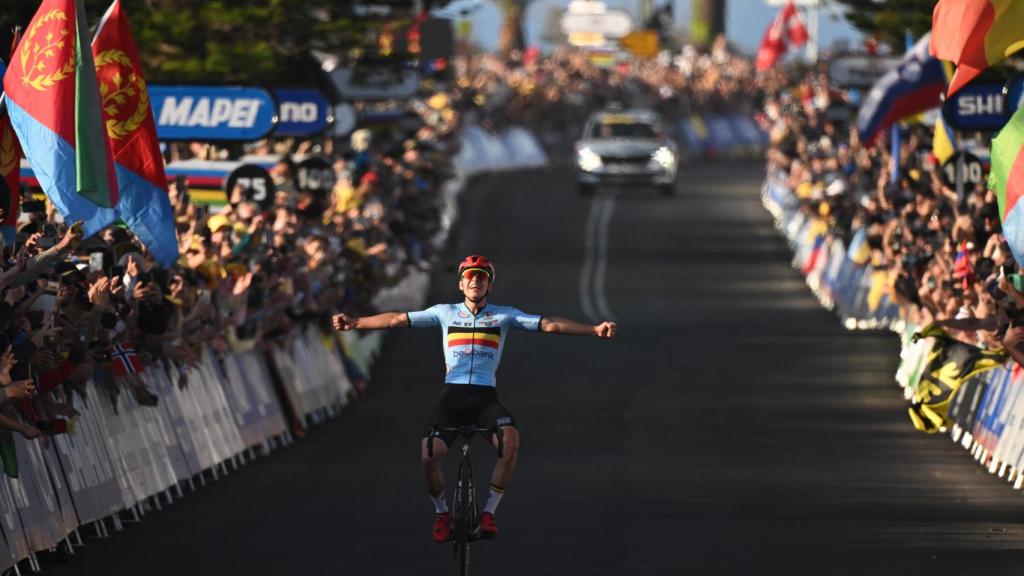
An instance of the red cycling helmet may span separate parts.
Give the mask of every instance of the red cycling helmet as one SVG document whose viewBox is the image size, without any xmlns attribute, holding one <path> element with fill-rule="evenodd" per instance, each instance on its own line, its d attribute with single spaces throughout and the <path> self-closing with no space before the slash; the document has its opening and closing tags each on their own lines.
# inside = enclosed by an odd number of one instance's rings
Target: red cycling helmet
<svg viewBox="0 0 1024 576">
<path fill-rule="evenodd" d="M 488 274 L 490 281 L 493 282 L 495 277 L 495 270 L 493 265 L 489 259 L 480 255 L 469 255 L 459 264 L 459 277 L 461 278 L 464 272 L 468 270 L 481 270 Z"/>
</svg>

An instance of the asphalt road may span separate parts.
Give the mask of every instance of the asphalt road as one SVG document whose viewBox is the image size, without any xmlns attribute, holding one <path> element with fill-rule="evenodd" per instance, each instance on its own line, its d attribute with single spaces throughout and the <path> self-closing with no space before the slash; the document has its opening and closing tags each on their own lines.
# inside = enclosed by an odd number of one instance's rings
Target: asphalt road
<svg viewBox="0 0 1024 576">
<path fill-rule="evenodd" d="M 521 468 L 499 510 L 500 538 L 472 547 L 475 575 L 876 574 L 1018 574 L 1024 555 L 1024 500 L 1001 481 L 987 474 L 947 439 L 914 432 L 894 380 L 899 344 L 891 333 L 847 333 L 816 302 L 789 264 L 789 254 L 758 201 L 761 166 L 753 161 L 685 167 L 676 198 L 662 198 L 652 191 L 621 191 L 613 200 L 577 197 L 569 173 L 560 171 L 494 176 L 477 180 L 468 194 L 454 254 L 484 252 L 498 265 L 493 301 L 538 313 L 581 318 L 590 308 L 612 314 L 621 325 L 617 340 L 513 333 L 498 376 L 500 396 L 522 426 Z M 91 540 L 68 566 L 47 566 L 51 574 L 248 574 L 446 575 L 454 571 L 450 547 L 435 545 L 429 536 L 433 510 L 422 486 L 418 463 L 418 437 L 441 387 L 443 365 L 435 330 L 400 330 L 388 337 L 366 399 L 289 449 L 258 461 L 105 540 Z M 445 269 L 434 276 L 432 301 L 457 300 L 454 273 Z M 492 457 L 478 449 L 478 477 L 486 479 Z M 606 239 L 587 237 L 607 224 Z"/>
</svg>

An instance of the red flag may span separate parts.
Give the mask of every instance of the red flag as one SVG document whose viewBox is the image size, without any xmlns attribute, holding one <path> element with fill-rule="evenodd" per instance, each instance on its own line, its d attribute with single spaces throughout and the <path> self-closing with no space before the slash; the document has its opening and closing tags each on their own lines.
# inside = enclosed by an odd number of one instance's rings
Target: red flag
<svg viewBox="0 0 1024 576">
<path fill-rule="evenodd" d="M 0 193 L 0 208 L 5 214 L 0 224 L 11 226 L 15 225 L 19 215 L 20 201 L 20 163 L 22 156 L 22 150 L 12 126 L 10 116 L 5 113 L 0 120 L 0 176 L 6 184 L 8 195 L 4 199 Z M 14 55 L 20 36 L 20 28 L 15 30 L 10 53 Z"/>
<path fill-rule="evenodd" d="M 163 188 L 167 182 L 147 90 L 136 48 L 129 26 L 128 20 L 119 2 L 115 0 L 111 5 L 101 21 L 92 45 L 102 98 L 103 114 L 110 138 L 114 160 L 156 186 Z"/>
<path fill-rule="evenodd" d="M 117 213 L 155 258 L 165 266 L 171 266 L 179 258 L 174 215 L 166 190 L 167 181 L 147 88 L 127 17 L 119 0 L 115 0 L 102 19 L 92 45 L 102 101 L 103 116 L 111 144 L 121 197 Z"/>
<path fill-rule="evenodd" d="M 772 67 L 787 50 L 787 40 L 795 46 L 803 45 L 810 37 L 792 1 L 783 6 L 765 32 L 762 42 L 757 55 L 756 66 L 758 70 L 765 70 Z"/>
<path fill-rule="evenodd" d="M 131 342 L 124 342 L 126 343 L 113 345 L 110 350 L 112 366 L 116 377 L 122 377 L 131 374 L 135 374 L 144 372 L 144 368 Z"/>
<path fill-rule="evenodd" d="M 987 68 L 1005 59 L 1024 47 L 1024 0 L 940 0 L 935 6 L 933 12 L 930 52 L 939 59 L 953 61 L 957 66 L 946 95 L 951 96 Z"/>
</svg>

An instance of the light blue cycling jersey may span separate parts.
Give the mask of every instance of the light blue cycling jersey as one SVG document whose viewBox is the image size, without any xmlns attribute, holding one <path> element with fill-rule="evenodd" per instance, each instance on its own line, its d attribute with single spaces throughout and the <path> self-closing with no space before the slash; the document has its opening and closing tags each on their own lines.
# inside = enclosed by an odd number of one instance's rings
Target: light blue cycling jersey
<svg viewBox="0 0 1024 576">
<path fill-rule="evenodd" d="M 442 330 L 442 342 L 446 366 L 445 382 L 449 384 L 471 384 L 496 387 L 495 373 L 498 367 L 509 327 L 533 332 L 540 330 L 541 316 L 527 314 L 516 308 L 488 304 L 475 315 L 462 303 L 456 304 L 439 304 L 422 311 L 407 313 L 411 327 L 441 326 Z"/>
</svg>

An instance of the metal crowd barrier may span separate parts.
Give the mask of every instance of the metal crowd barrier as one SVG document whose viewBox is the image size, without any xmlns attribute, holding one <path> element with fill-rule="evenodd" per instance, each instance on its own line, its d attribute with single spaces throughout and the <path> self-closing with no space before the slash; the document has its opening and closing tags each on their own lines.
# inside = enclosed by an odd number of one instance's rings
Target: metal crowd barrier
<svg viewBox="0 0 1024 576">
<path fill-rule="evenodd" d="M 787 240 L 794 253 L 793 266 L 803 274 L 808 285 L 824 307 L 835 312 L 844 326 L 850 329 L 879 329 L 883 328 L 902 329 L 898 306 L 887 294 L 888 270 L 875 270 L 866 259 L 857 257 L 867 239 L 863 230 L 856 233 L 848 246 L 829 233 L 827 220 L 807 210 L 787 187 L 784 173 L 775 173 L 767 176 L 762 188 L 762 202 L 775 219 L 777 228 Z"/>
<path fill-rule="evenodd" d="M 820 217 L 801 211 L 799 201 L 785 185 L 785 174 L 768 174 L 762 189 L 762 200 L 794 251 L 793 265 L 805 275 L 806 281 L 823 305 L 834 311 L 848 329 L 889 328 L 902 336 L 901 362 L 895 378 L 908 400 L 914 398 L 934 344 L 930 338 L 912 339 L 919 327 L 899 321 L 897 306 L 884 295 L 879 298 L 869 298 L 880 281 L 870 264 L 858 264 L 853 257 L 865 240 L 862 233 L 855 235 L 848 247 L 822 230 Z M 1024 372 L 1010 363 L 968 379 L 954 393 L 949 406 L 950 436 L 991 473 L 1006 480 L 1019 490 L 1024 486 Z"/>
<path fill-rule="evenodd" d="M 80 414 L 73 432 L 31 441 L 14 434 L 19 470 L 18 478 L 0 477 L 0 570 L 6 570 L 27 557 L 34 571 L 40 568 L 34 552 L 65 546 L 70 553 L 81 540 L 79 529 L 89 526 L 100 536 L 121 528 L 123 513 L 135 520 L 183 495 L 182 485 L 205 484 L 207 475 L 216 478 L 254 458 L 257 451 L 265 454 L 292 441 L 285 411 L 274 386 L 270 361 L 262 351 L 230 352 L 221 361 L 208 349 L 198 366 L 189 368 L 187 387 L 178 387 L 178 366 L 169 362 L 148 367 L 141 379 L 160 398 L 156 407 L 139 405 L 130 393 L 120 390 L 116 411 L 103 384 L 89 382 L 87 399 L 73 398 L 74 407 Z M 324 333 L 307 324 L 269 352 L 294 415 L 309 424 L 334 416 L 354 395 L 354 387 L 345 365 L 350 362 L 360 375 L 367 374 L 380 343 L 379 336 L 361 337 L 351 333 Z"/>
<path fill-rule="evenodd" d="M 974 459 L 991 473 L 1008 481 L 1016 489 L 1024 488 L 1024 392 L 1024 374 L 1013 361 L 969 379 L 960 386 L 949 403 L 950 437 L 969 452 Z M 922 384 L 922 374 L 932 348 L 930 339 L 910 340 L 917 327 L 907 326 L 903 334 L 903 347 L 901 353 L 901 364 L 896 378 L 908 398 L 913 396 L 918 386 Z"/>
<path fill-rule="evenodd" d="M 721 155 L 728 156 L 751 156 L 761 153 L 769 143 L 769 136 L 755 121 L 752 116 L 744 114 L 708 115 L 694 114 L 677 122 L 681 137 L 680 148 L 684 156 L 712 157 Z"/>
</svg>

